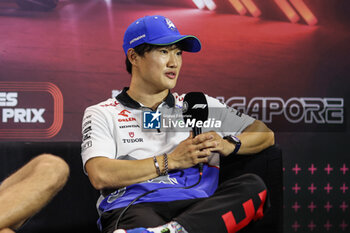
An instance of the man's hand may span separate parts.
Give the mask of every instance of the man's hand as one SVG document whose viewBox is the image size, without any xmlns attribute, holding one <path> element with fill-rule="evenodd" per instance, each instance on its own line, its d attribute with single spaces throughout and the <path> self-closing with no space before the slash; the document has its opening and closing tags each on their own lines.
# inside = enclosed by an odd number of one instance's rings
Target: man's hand
<svg viewBox="0 0 350 233">
<path fill-rule="evenodd" d="M 207 136 L 212 138 L 211 140 L 216 146 L 212 148 L 211 149 L 212 152 L 217 152 L 224 156 L 227 156 L 233 152 L 235 148 L 235 145 L 224 139 L 218 134 L 216 132 L 212 131 L 211 131 L 201 134 L 202 135 Z M 199 134 L 197 137 L 200 136 Z"/>
<path fill-rule="evenodd" d="M 193 133 L 191 132 L 190 136 L 179 144 L 172 152 L 168 154 L 169 166 L 169 170 L 176 169 L 183 169 L 191 167 L 200 163 L 204 163 L 208 162 L 208 156 L 210 156 L 212 149 L 216 147 L 215 141 L 212 141 L 213 137 L 214 136 L 201 134 L 193 138 Z"/>
<path fill-rule="evenodd" d="M 199 163 L 208 163 L 208 158 L 212 152 L 218 152 L 224 155 L 230 154 L 234 150 L 234 145 L 229 145 L 230 143 L 225 140 L 219 135 L 215 132 L 209 132 L 198 135 L 194 138 L 191 131 L 190 136 L 185 140 L 180 143 L 175 149 L 175 150 L 168 155 L 169 165 L 169 170 L 176 169 L 183 169 L 191 167 Z"/>
<path fill-rule="evenodd" d="M 242 144 L 237 154 L 252 154 L 257 153 L 265 149 L 270 146 L 274 145 L 274 134 L 262 121 L 256 120 L 251 124 L 247 127 L 241 134 L 237 136 L 240 140 Z M 226 156 L 230 155 L 235 149 L 235 144 L 223 139 L 220 135 L 213 131 L 201 134 L 202 135 L 211 136 L 214 138 L 210 141 L 217 143 L 216 144 L 215 148 L 211 148 L 211 151 L 220 153 L 221 155 Z"/>
</svg>

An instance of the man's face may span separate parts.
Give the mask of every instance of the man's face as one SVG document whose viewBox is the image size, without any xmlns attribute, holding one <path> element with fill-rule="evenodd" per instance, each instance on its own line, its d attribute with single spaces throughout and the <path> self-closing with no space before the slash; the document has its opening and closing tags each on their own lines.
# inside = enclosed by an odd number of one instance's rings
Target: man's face
<svg viewBox="0 0 350 233">
<path fill-rule="evenodd" d="M 139 56 L 138 69 L 138 73 L 144 84 L 144 88 L 148 88 L 149 91 L 156 92 L 160 92 L 165 90 L 174 88 L 182 65 L 182 51 L 176 46 L 175 45 L 168 47 L 161 47 L 145 53 L 144 56 Z"/>
</svg>

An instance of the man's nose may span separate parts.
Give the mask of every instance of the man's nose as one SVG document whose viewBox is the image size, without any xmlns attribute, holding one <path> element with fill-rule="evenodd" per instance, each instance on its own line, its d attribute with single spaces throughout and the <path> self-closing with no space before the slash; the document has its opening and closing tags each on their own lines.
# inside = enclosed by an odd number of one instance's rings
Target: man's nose
<svg viewBox="0 0 350 233">
<path fill-rule="evenodd" d="M 178 58 L 175 53 L 171 53 L 169 54 L 168 67 L 175 68 L 179 67 L 178 66 L 178 62 L 179 64 Z"/>
</svg>

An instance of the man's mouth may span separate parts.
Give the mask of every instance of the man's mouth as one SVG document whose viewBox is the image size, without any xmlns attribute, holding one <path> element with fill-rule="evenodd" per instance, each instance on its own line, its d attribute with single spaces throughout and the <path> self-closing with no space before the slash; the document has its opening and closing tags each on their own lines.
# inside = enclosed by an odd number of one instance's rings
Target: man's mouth
<svg viewBox="0 0 350 233">
<path fill-rule="evenodd" d="M 166 72 L 165 74 L 168 78 L 172 79 L 176 78 L 176 73 L 174 72 Z"/>
</svg>

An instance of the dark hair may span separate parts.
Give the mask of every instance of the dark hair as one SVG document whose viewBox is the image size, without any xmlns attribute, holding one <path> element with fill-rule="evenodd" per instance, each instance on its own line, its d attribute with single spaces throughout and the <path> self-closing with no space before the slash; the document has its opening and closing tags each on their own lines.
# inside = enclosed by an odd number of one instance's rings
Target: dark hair
<svg viewBox="0 0 350 233">
<path fill-rule="evenodd" d="M 137 54 L 141 56 L 144 56 L 145 53 L 152 51 L 159 48 L 166 47 L 170 47 L 174 45 L 175 45 L 181 50 L 183 50 L 185 47 L 184 43 L 181 42 L 183 41 L 181 41 L 174 44 L 164 46 L 162 45 L 154 45 L 145 43 L 137 46 L 134 49 Z M 132 65 L 127 56 L 125 61 L 126 67 L 126 69 L 129 74 L 132 74 Z"/>
</svg>

